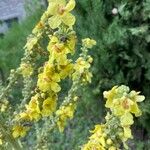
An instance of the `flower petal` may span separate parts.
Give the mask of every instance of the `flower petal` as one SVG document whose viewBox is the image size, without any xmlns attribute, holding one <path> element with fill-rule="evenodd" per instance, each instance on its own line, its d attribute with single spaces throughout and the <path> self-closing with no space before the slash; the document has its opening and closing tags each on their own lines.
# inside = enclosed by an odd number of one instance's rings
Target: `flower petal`
<svg viewBox="0 0 150 150">
<path fill-rule="evenodd" d="M 130 113 L 125 113 L 122 117 L 121 115 L 120 122 L 121 120 L 121 125 L 124 126 L 132 125 L 134 123 L 132 114 Z"/>
<path fill-rule="evenodd" d="M 131 105 L 131 112 L 134 113 L 136 117 L 137 117 L 142 115 L 142 113 L 137 104 L 138 103 L 134 103 L 134 105 Z"/>
<path fill-rule="evenodd" d="M 132 138 L 132 136 L 131 129 L 128 127 L 124 127 L 124 136 L 127 138 Z"/>
<path fill-rule="evenodd" d="M 52 91 L 54 91 L 56 93 L 60 91 L 61 89 L 58 83 L 54 82 L 51 82 L 51 87 Z"/>
<path fill-rule="evenodd" d="M 144 101 L 145 97 L 146 96 L 141 95 L 137 95 L 136 97 L 136 101 L 139 102 L 140 102 Z"/>
<path fill-rule="evenodd" d="M 71 26 L 75 24 L 75 19 L 76 21 L 75 17 L 75 15 L 74 17 L 71 13 L 67 13 L 62 16 L 62 20 L 64 24 L 70 27 Z"/>
<path fill-rule="evenodd" d="M 54 15 L 56 16 L 51 16 L 53 17 L 49 18 L 48 22 L 50 27 L 53 29 L 54 29 L 58 28 L 61 23 L 61 20 L 59 16 L 58 15 Z"/>
<path fill-rule="evenodd" d="M 58 10 L 58 4 L 54 2 L 50 3 L 50 5 L 48 7 L 47 11 L 49 15 L 56 15 Z"/>
<path fill-rule="evenodd" d="M 65 7 L 67 12 L 69 12 L 75 8 L 75 4 L 76 6 L 75 0 L 70 0 L 66 6 L 67 7 Z"/>
</svg>

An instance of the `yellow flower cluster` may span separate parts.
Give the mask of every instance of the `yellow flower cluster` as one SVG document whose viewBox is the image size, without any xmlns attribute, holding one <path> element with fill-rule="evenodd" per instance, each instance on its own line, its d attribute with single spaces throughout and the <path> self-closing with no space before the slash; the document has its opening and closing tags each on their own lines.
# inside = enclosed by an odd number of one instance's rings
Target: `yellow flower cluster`
<svg viewBox="0 0 150 150">
<path fill-rule="evenodd" d="M 75 0 L 68 0 L 70 1 L 62 0 L 49 0 L 49 5 L 47 11 L 43 15 L 40 21 L 36 26 L 32 32 L 33 35 L 29 38 L 25 47 L 30 53 L 38 44 L 38 41 L 42 34 L 41 31 L 51 29 L 55 29 L 52 33 L 48 34 L 49 41 L 47 48 L 49 55 L 47 62 L 40 68 L 37 81 L 37 86 L 35 90 L 35 94 L 31 98 L 28 104 L 25 105 L 26 110 L 17 114 L 14 121 L 15 123 L 13 127 L 13 137 L 16 138 L 25 136 L 27 131 L 31 128 L 33 122 L 37 122 L 36 123 L 44 117 L 48 117 L 53 118 L 52 122 L 55 122 L 55 126 L 58 126 L 59 130 L 62 132 L 68 120 L 72 119 L 77 106 L 77 91 L 79 87 L 83 83 L 91 82 L 92 73 L 89 70 L 93 61 L 92 57 L 87 54 L 89 49 L 91 49 L 97 42 L 93 40 L 88 38 L 82 41 L 82 52 L 79 57 L 74 63 L 70 56 L 74 54 L 77 39 L 76 34 L 72 27 L 75 22 L 75 18 L 70 12 L 74 9 L 75 5 Z M 60 106 L 58 110 L 56 110 L 57 106 L 58 95 L 61 90 L 60 82 L 68 77 L 72 78 L 73 84 L 64 100 Z M 23 61 L 20 66 L 20 70 L 23 77 L 29 77 L 33 74 L 33 70 L 32 65 Z M 48 28 L 44 27 L 48 25 Z M 54 118 L 53 113 L 55 116 Z"/>
<path fill-rule="evenodd" d="M 60 83 L 60 77 L 58 73 L 56 73 L 55 66 L 52 64 L 46 63 L 44 67 L 44 71 L 43 72 L 39 74 L 38 79 L 37 85 L 42 92 L 48 92 L 52 91 L 57 93 L 58 92 L 62 89 L 60 87 L 58 83 L 59 81 Z"/>
<path fill-rule="evenodd" d="M 51 28 L 54 29 L 59 27 L 62 23 L 69 27 L 72 27 L 70 26 L 74 25 L 75 21 L 75 17 L 69 12 L 72 11 L 74 9 L 75 5 L 75 0 L 70 0 L 67 4 L 66 0 L 50 0 L 49 2 L 48 13 L 53 17 L 50 17 L 48 21 Z"/>
<path fill-rule="evenodd" d="M 124 128 L 125 136 L 126 138 L 130 138 L 132 137 L 131 134 L 130 126 L 134 123 L 133 118 L 133 114 L 137 117 L 141 115 L 142 114 L 140 109 L 139 108 L 137 103 L 140 102 L 141 102 L 146 98 L 142 95 L 139 95 L 140 92 L 132 91 L 130 91 L 128 87 L 123 85 L 119 87 L 116 86 L 114 87 L 109 91 L 105 91 L 104 94 L 104 98 L 106 98 L 106 107 L 111 109 L 112 113 L 116 116 L 120 118 L 120 122 L 122 127 Z"/>
<path fill-rule="evenodd" d="M 82 76 L 82 80 L 83 82 L 87 82 L 91 83 L 92 73 L 88 71 L 90 70 L 89 69 L 91 66 L 90 62 L 86 60 L 82 57 L 79 57 L 76 62 L 74 66 L 74 69 L 75 71 L 72 76 L 73 80 L 76 80 L 80 77 L 78 76 Z"/>
<path fill-rule="evenodd" d="M 126 86 L 122 85 L 123 86 L 117 86 L 113 87 L 110 91 L 105 91 L 104 94 L 104 98 L 106 98 L 106 104 L 105 106 L 111 110 L 111 114 L 108 113 L 105 118 L 106 119 L 106 123 L 101 125 L 97 125 L 92 133 L 94 134 L 90 137 L 90 138 L 89 142 L 83 146 L 82 150 L 88 150 L 92 149 L 99 150 L 107 150 L 105 149 L 112 150 L 119 150 L 122 143 L 123 143 L 125 149 L 128 149 L 126 142 L 129 138 L 132 138 L 132 135 L 130 127 L 134 123 L 133 118 L 133 114 L 137 117 L 141 116 L 141 111 L 138 106 L 137 102 L 141 102 L 146 98 L 142 95 L 139 95 L 140 92 L 132 91 Z"/>
<path fill-rule="evenodd" d="M 92 132 L 91 130 L 92 136 L 88 139 L 90 139 L 87 144 L 85 144 L 82 148 L 82 150 L 107 150 L 105 149 L 110 150 L 117 150 L 117 149 L 113 143 L 113 141 L 109 138 L 107 136 L 105 132 L 106 132 L 106 126 L 105 124 L 103 125 L 96 125 L 94 130 Z"/>
<path fill-rule="evenodd" d="M 92 61 L 93 61 L 92 57 L 87 54 L 88 50 L 88 48 L 84 46 L 83 42 L 82 44 L 82 53 L 81 53 L 79 58 L 78 58 L 73 66 L 73 72 L 71 78 L 72 76 L 73 83 L 72 87 L 68 93 L 70 93 L 70 96 L 69 94 L 67 98 L 66 96 L 67 101 L 67 105 L 65 102 L 66 100 L 64 101 L 65 105 L 62 104 L 60 108 L 56 112 L 57 119 L 57 123 L 58 127 L 61 132 L 63 131 L 66 124 L 66 121 L 73 118 L 74 113 L 76 108 L 77 103 L 75 102 L 79 99 L 78 98 L 77 96 L 74 97 L 75 94 L 76 96 L 76 91 L 78 90 L 78 86 L 80 86 L 84 83 L 91 82 L 92 75 L 90 71 L 89 70 L 91 66 Z M 91 49 L 92 48 L 94 45 L 91 45 Z M 95 41 L 91 39 L 90 39 L 88 40 Z"/>
<path fill-rule="evenodd" d="M 24 77 L 28 77 L 32 75 L 33 71 L 32 65 L 30 64 L 25 63 L 21 63 L 19 70 L 20 68 L 20 72 L 23 76 Z"/>
<path fill-rule="evenodd" d="M 81 77 L 81 79 L 83 83 L 89 82 L 90 84 L 91 82 L 92 74 L 89 70 L 89 69 L 91 66 L 91 64 L 93 61 L 92 57 L 87 54 L 89 48 L 90 50 L 95 44 L 96 46 L 96 41 L 92 39 L 88 38 L 84 39 L 82 41 L 82 53 L 81 53 L 79 58 L 77 59 L 75 64 L 74 67 L 75 72 L 74 72 L 72 76 L 73 80 L 77 80 L 79 77 L 80 75 Z"/>
<path fill-rule="evenodd" d="M 40 91 L 32 97 L 28 105 L 25 106 L 26 110 L 18 114 L 15 121 L 19 122 L 19 126 L 17 122 L 13 129 L 13 135 L 15 138 L 20 136 L 23 137 L 27 131 L 25 127 L 22 125 L 24 122 L 37 121 L 42 117 L 47 117 L 51 115 L 56 110 L 57 102 L 57 94 L 61 89 L 59 82 L 63 79 L 70 75 L 73 70 L 73 65 L 71 60 L 67 58 L 67 54 L 73 54 L 74 52 L 76 41 L 76 36 L 74 31 L 73 33 L 71 27 L 75 22 L 75 17 L 69 13 L 75 6 L 75 0 L 70 0 L 67 4 L 65 0 L 55 1 L 51 0 L 47 11 L 43 15 L 40 21 L 33 31 L 32 30 L 33 35 L 29 38 L 25 47 L 30 52 L 37 43 L 38 39 L 41 35 L 41 30 L 43 30 L 46 20 L 48 20 L 50 28 L 54 29 L 60 26 L 60 25 L 64 25 L 64 27 L 60 27 L 59 30 L 52 35 L 49 36 L 50 40 L 47 48 L 50 54 L 48 62 L 44 64 L 43 70 L 38 76 L 37 87 Z M 24 77 L 30 76 L 32 74 L 33 70 L 31 65 L 26 63 L 22 63 L 20 67 L 21 73 Z M 69 26 L 66 29 L 65 25 Z"/>
<path fill-rule="evenodd" d="M 20 125 L 17 125 L 13 127 L 13 137 L 15 138 L 20 137 L 24 137 L 25 136 L 27 131 L 28 131 L 28 127 L 24 127 Z"/>
<path fill-rule="evenodd" d="M 60 132 L 63 132 L 64 130 L 65 125 L 67 120 L 74 118 L 73 117 L 76 106 L 76 104 L 74 104 L 70 103 L 69 105 L 60 107 L 60 109 L 56 111 L 56 115 L 58 118 L 57 124 Z"/>
<path fill-rule="evenodd" d="M 83 46 L 83 47 L 90 48 L 91 49 L 95 44 L 96 46 L 96 41 L 92 39 L 88 38 L 82 40 Z"/>
</svg>

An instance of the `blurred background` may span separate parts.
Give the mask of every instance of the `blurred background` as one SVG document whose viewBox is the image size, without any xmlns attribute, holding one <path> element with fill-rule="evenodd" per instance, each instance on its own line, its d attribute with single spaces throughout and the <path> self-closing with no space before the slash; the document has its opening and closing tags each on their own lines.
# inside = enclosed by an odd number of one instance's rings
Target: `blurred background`
<svg viewBox="0 0 150 150">
<path fill-rule="evenodd" d="M 103 120 L 106 110 L 104 107 L 105 102 L 102 94 L 104 90 L 108 90 L 112 88 L 112 86 L 124 84 L 135 90 L 140 91 L 146 98 L 145 102 L 140 106 L 143 112 L 141 119 L 135 119 L 135 125 L 133 128 L 134 139 L 130 141 L 131 149 L 140 150 L 149 150 L 150 143 L 149 139 L 150 131 L 150 1 L 148 0 L 121 0 L 76 0 L 77 4 L 74 13 L 77 19 L 75 27 L 78 37 L 78 43 L 76 52 L 80 54 L 79 46 L 82 38 L 90 37 L 97 41 L 97 46 L 90 52 L 94 59 L 94 62 L 92 67 L 93 77 L 92 84 L 86 88 L 74 118 L 69 124 L 64 133 L 60 134 L 57 130 L 50 134 L 49 142 L 51 142 L 53 146 L 53 150 L 77 150 L 87 140 L 87 136 L 89 136 L 89 130 L 94 128 L 94 124 L 99 123 Z M 23 48 L 26 42 L 26 38 L 31 32 L 33 28 L 46 8 L 48 4 L 46 0 L 1 0 L 0 3 L 0 77 L 3 83 L 6 84 L 10 70 L 19 66 L 20 60 L 24 53 Z M 20 98 L 19 92 L 14 93 Z M 19 86 L 17 87 L 19 91 Z"/>
</svg>

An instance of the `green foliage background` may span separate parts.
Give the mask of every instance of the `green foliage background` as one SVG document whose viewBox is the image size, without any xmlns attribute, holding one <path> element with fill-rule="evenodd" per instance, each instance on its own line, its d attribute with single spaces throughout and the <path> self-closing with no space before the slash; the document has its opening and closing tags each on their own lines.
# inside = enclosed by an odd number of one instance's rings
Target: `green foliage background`
<svg viewBox="0 0 150 150">
<path fill-rule="evenodd" d="M 105 113 L 104 103 L 102 96 L 102 91 L 110 89 L 113 85 L 127 84 L 131 89 L 140 90 L 147 98 L 141 107 L 143 114 L 140 120 L 136 120 L 136 124 L 135 130 L 140 130 L 140 139 L 136 138 L 134 139 L 136 140 L 144 141 L 138 145 L 135 145 L 136 149 L 142 149 L 148 145 L 148 137 L 150 130 L 150 88 L 150 11 L 150 1 L 148 0 L 140 1 L 142 0 L 121 0 L 123 1 L 115 0 L 77 0 L 77 5 L 74 12 L 77 18 L 77 21 L 75 29 L 79 37 L 78 42 L 79 42 L 77 47 L 80 45 L 81 38 L 89 37 L 94 38 L 97 42 L 97 46 L 91 50 L 91 54 L 93 55 L 94 61 L 92 69 L 94 78 L 91 85 L 85 89 L 80 103 L 74 119 L 71 121 L 63 134 L 60 134 L 57 130 L 50 134 L 49 140 L 52 145 L 52 150 L 65 150 L 78 149 L 86 141 L 89 134 L 89 129 L 93 128 L 95 124 L 101 122 Z M 41 11 L 37 11 L 34 15 L 28 18 L 19 25 L 15 25 L 6 35 L 3 39 L 0 40 L 0 68 L 3 72 L 5 78 L 7 77 L 10 69 L 18 66 L 21 58 L 23 55 L 23 50 L 22 48 L 25 43 L 27 35 L 30 35 L 31 30 L 38 20 L 41 14 Z M 112 12 L 114 8 L 118 8 L 118 12 L 115 16 Z M 81 52 L 77 48 L 77 53 Z M 135 136 L 138 134 L 136 131 Z"/>
</svg>

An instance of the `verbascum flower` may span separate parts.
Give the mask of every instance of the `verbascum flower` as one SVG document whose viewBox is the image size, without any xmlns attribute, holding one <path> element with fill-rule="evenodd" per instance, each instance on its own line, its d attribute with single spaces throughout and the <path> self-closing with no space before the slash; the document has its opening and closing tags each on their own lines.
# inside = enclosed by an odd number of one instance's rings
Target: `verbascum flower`
<svg viewBox="0 0 150 150">
<path fill-rule="evenodd" d="M 81 150 L 106 150 L 103 146 L 98 143 L 93 141 L 94 142 L 89 142 L 82 147 Z"/>
<path fill-rule="evenodd" d="M 12 130 L 13 130 L 13 133 L 12 134 L 14 138 L 23 137 L 25 136 L 27 131 L 28 131 L 28 127 L 24 127 L 20 125 L 15 125 Z"/>
<path fill-rule="evenodd" d="M 96 125 L 94 130 L 89 132 L 93 133 L 89 139 L 88 143 L 84 145 L 83 144 L 82 150 L 93 150 L 91 149 L 100 150 L 105 150 L 106 143 L 105 136 L 102 135 L 104 135 L 103 132 L 105 131 L 103 131 L 105 127 L 105 125 Z"/>
<path fill-rule="evenodd" d="M 42 92 L 54 91 L 56 93 L 60 91 L 61 89 L 58 83 L 59 81 L 60 83 L 60 77 L 58 73 L 56 73 L 55 68 L 55 66 L 51 64 L 47 63 L 46 65 L 45 63 L 44 70 L 41 74 L 39 74 L 38 78 L 38 82 L 37 84 L 39 88 Z"/>
<path fill-rule="evenodd" d="M 41 113 L 38 99 L 38 95 L 36 93 L 36 95 L 32 97 L 29 103 L 28 105 L 27 103 L 26 107 L 25 105 L 26 109 L 24 112 L 19 113 L 19 115 L 17 115 L 16 120 L 28 121 L 32 121 L 33 120 L 38 121 L 41 117 Z"/>
<path fill-rule="evenodd" d="M 34 34 L 38 34 L 39 31 L 44 28 L 44 26 L 43 22 L 39 21 L 35 28 L 33 29 L 32 33 Z"/>
<path fill-rule="evenodd" d="M 65 38 L 67 38 L 64 42 L 62 38 L 64 37 L 62 36 L 63 37 L 58 37 L 54 36 L 50 37 L 50 41 L 48 46 L 47 48 L 50 53 L 50 60 L 48 61 L 52 62 L 56 61 L 58 63 L 62 65 L 66 65 L 67 61 L 67 54 L 71 53 L 72 54 L 73 54 L 75 49 L 76 39 L 74 35 L 72 35 Z"/>
<path fill-rule="evenodd" d="M 20 71 L 23 76 L 24 77 L 28 77 L 32 75 L 33 73 L 33 66 L 32 68 L 31 64 L 23 63 L 21 63 L 20 67 Z"/>
<path fill-rule="evenodd" d="M 131 131 L 130 126 L 125 126 L 124 128 L 123 126 L 124 133 L 123 137 L 123 141 L 125 141 L 130 138 L 133 138 Z"/>
<path fill-rule="evenodd" d="M 75 17 L 69 12 L 72 11 L 74 9 L 75 5 L 75 0 L 70 0 L 67 4 L 66 0 L 51 0 L 49 4 L 48 10 L 48 14 L 52 16 L 52 17 L 49 18 L 48 23 L 49 21 L 49 26 L 53 29 L 58 28 L 61 24 L 62 23 L 63 23 L 68 26 L 71 27 L 73 24 L 74 26 L 75 21 Z"/>
<path fill-rule="evenodd" d="M 73 70 L 73 66 L 75 66 L 68 60 L 66 65 L 60 65 L 62 64 L 58 65 L 58 70 L 60 73 L 59 74 L 61 79 L 64 79 L 71 74 L 72 74 Z"/>
<path fill-rule="evenodd" d="M 39 39 L 35 36 L 30 36 L 32 37 L 28 37 L 26 45 L 23 47 L 26 49 L 30 51 L 31 51 L 36 44 L 37 44 L 38 40 Z"/>
<path fill-rule="evenodd" d="M 39 106 L 39 102 L 35 100 L 31 100 L 27 106 L 26 104 L 26 112 L 27 114 L 30 118 L 30 120 L 34 120 L 38 121 L 41 117 L 41 112 Z"/>
<path fill-rule="evenodd" d="M 63 132 L 66 122 L 68 119 L 72 119 L 73 117 L 76 106 L 75 104 L 69 104 L 71 105 L 61 107 L 60 109 L 56 111 L 56 115 L 58 118 L 57 124 L 60 132 Z"/>
<path fill-rule="evenodd" d="M 107 91 L 104 91 L 103 94 L 104 98 L 106 98 L 106 102 L 105 106 L 106 108 L 110 108 L 113 104 L 113 100 L 117 93 L 117 86 L 114 86 L 111 90 Z"/>
<path fill-rule="evenodd" d="M 43 101 L 42 110 L 41 112 L 42 116 L 46 117 L 51 115 L 56 109 L 57 103 L 57 97 L 56 96 L 53 96 L 49 97 Z"/>
<path fill-rule="evenodd" d="M 116 86 L 112 88 L 113 89 L 109 91 L 105 91 L 104 94 L 104 98 L 106 98 L 106 105 L 105 105 L 106 107 L 111 109 L 114 113 L 116 115 L 121 116 L 126 114 L 129 113 L 135 114 L 135 116 L 139 116 L 141 115 L 141 111 L 138 106 L 137 103 L 137 102 L 141 102 L 146 98 L 142 95 L 139 95 L 139 92 L 137 92 L 133 91 L 129 92 L 129 88 L 123 85 L 119 87 Z"/>
<path fill-rule="evenodd" d="M 84 39 L 83 38 L 82 43 L 83 47 L 91 49 L 92 47 L 96 45 L 96 41 L 92 39 L 88 38 Z"/>
<path fill-rule="evenodd" d="M 55 36 L 53 36 L 50 41 L 48 47 L 49 48 L 47 48 L 50 53 L 50 58 L 49 62 L 52 63 L 55 61 L 60 64 L 65 65 L 67 61 L 67 56 L 68 52 L 67 48 L 63 42 L 59 42 L 59 39 Z"/>
<path fill-rule="evenodd" d="M 85 61 L 82 57 L 79 57 L 76 62 L 74 66 L 74 69 L 81 74 L 84 73 L 85 70 L 90 68 L 90 66 L 91 66 L 89 62 Z"/>
<path fill-rule="evenodd" d="M 74 81 L 78 79 L 80 75 L 81 79 L 81 80 L 83 83 L 87 83 L 87 82 L 91 83 L 92 74 L 89 70 L 89 69 L 91 66 L 89 62 L 85 60 L 84 59 L 83 57 L 79 57 L 74 65 L 74 73 L 72 74 L 72 78 Z"/>
</svg>

